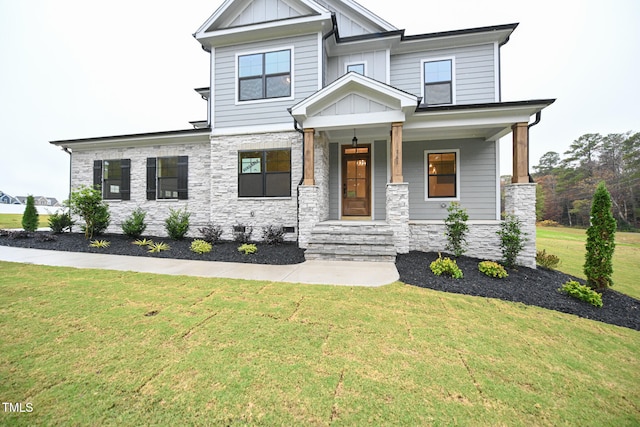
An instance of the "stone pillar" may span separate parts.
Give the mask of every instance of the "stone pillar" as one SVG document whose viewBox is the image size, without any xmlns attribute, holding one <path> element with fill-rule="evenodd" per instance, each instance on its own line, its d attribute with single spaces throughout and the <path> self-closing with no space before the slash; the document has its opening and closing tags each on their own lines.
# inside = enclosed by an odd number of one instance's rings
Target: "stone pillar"
<svg viewBox="0 0 640 427">
<path fill-rule="evenodd" d="M 391 183 L 403 183 L 402 156 L 402 139 L 403 123 L 392 123 L 391 140 Z"/>
<path fill-rule="evenodd" d="M 304 177 L 303 186 L 310 186 L 315 185 L 314 164 L 314 136 L 315 130 L 312 128 L 304 128 Z"/>
<path fill-rule="evenodd" d="M 409 192 L 408 183 L 392 183 L 387 183 L 386 190 L 386 221 L 392 228 L 394 235 L 394 243 L 397 253 L 409 253 L 410 232 L 409 227 Z"/>
<path fill-rule="evenodd" d="M 518 257 L 517 264 L 528 267 L 536 268 L 536 214 L 535 210 L 536 198 L 536 183 L 526 183 L 524 184 L 511 184 L 505 186 L 505 213 L 514 215 L 520 219 L 521 225 L 521 229 L 526 235 L 527 241 L 523 250 Z"/>
<path fill-rule="evenodd" d="M 298 187 L 298 201 L 299 205 L 298 210 L 298 243 L 301 248 L 307 248 L 311 237 L 311 233 L 314 227 L 320 220 L 320 187 L 313 185 L 303 185 Z"/>
<path fill-rule="evenodd" d="M 528 123 L 517 123 L 512 126 L 513 142 L 513 164 L 512 183 L 529 183 L 528 170 Z"/>
</svg>

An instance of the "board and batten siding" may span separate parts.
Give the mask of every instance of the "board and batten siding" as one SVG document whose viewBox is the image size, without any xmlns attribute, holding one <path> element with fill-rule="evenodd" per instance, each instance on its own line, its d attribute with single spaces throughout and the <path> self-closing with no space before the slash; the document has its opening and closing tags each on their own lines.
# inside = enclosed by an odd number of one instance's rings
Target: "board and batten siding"
<svg viewBox="0 0 640 427">
<path fill-rule="evenodd" d="M 326 84 L 328 85 L 346 73 L 346 64 L 365 63 L 365 75 L 376 80 L 384 83 L 388 81 L 387 76 L 387 50 L 377 50 L 379 51 L 364 52 L 327 58 L 326 73 Z"/>
<path fill-rule="evenodd" d="M 494 60 L 495 50 L 493 44 L 479 45 L 404 54 L 392 55 L 390 64 L 391 76 L 390 84 L 395 87 L 418 96 L 423 96 L 422 67 L 422 60 L 447 58 L 451 57 L 455 58 L 455 70 L 456 104 L 468 104 L 492 102 L 496 102 L 495 73 L 496 73 Z"/>
<path fill-rule="evenodd" d="M 215 81 L 213 87 L 214 98 L 214 114 L 212 126 L 216 128 L 251 126 L 260 126 L 276 124 L 291 123 L 292 119 L 287 109 L 299 101 L 304 99 L 317 91 L 319 79 L 318 58 L 318 34 L 313 34 L 283 39 L 271 40 L 225 47 L 215 49 Z M 292 67 L 293 71 L 293 84 L 292 88 L 295 100 L 289 98 L 242 102 L 237 103 L 236 64 L 236 54 L 247 52 L 263 52 L 288 48 L 293 47 Z"/>
<path fill-rule="evenodd" d="M 482 140 L 451 140 L 447 141 L 403 142 L 403 170 L 404 180 L 409 183 L 409 216 L 411 220 L 444 220 L 448 214 L 446 209 L 451 201 L 443 201 L 436 199 L 425 201 L 425 151 L 436 150 L 444 151 L 459 149 L 460 153 L 460 169 L 456 172 L 460 174 L 459 202 L 463 208 L 467 209 L 470 220 L 496 220 L 496 187 L 498 180 L 496 169 L 496 143 Z"/>
</svg>

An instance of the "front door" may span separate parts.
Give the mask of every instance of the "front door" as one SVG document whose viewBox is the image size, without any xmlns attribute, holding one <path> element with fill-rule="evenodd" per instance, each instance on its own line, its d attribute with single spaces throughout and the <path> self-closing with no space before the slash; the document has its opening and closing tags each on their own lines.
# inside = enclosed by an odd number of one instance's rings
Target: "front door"
<svg viewBox="0 0 640 427">
<path fill-rule="evenodd" d="M 346 146 L 342 146 L 342 216 L 362 216 L 366 217 L 371 216 L 371 145 L 360 145 L 356 147 Z"/>
</svg>

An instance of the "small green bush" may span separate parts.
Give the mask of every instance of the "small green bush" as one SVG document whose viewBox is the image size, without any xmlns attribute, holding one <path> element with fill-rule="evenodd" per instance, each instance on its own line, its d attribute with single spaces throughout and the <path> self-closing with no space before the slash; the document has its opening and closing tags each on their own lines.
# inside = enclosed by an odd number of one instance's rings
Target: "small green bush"
<svg viewBox="0 0 640 427">
<path fill-rule="evenodd" d="M 72 219 L 70 213 L 60 213 L 56 212 L 49 217 L 49 226 L 51 230 L 54 234 L 60 234 L 66 231 L 72 231 L 72 226 L 76 224 Z"/>
<path fill-rule="evenodd" d="M 189 230 L 189 226 L 190 214 L 185 207 L 184 209 L 177 209 L 179 210 L 170 209 L 170 213 L 169 217 L 165 221 L 165 228 L 170 238 L 174 240 L 182 240 L 185 236 Z"/>
<path fill-rule="evenodd" d="M 555 255 L 551 254 L 547 254 L 545 248 L 541 251 L 536 251 L 536 261 L 537 265 L 547 269 L 553 270 L 559 265 L 560 261 L 559 257 Z"/>
<path fill-rule="evenodd" d="M 98 248 L 106 248 L 110 246 L 110 242 L 106 240 L 92 240 L 89 246 L 91 247 Z"/>
<path fill-rule="evenodd" d="M 190 249 L 193 253 L 203 254 L 211 252 L 212 248 L 212 244 L 204 240 L 197 239 L 193 241 L 192 241 Z"/>
<path fill-rule="evenodd" d="M 281 225 L 280 227 L 269 225 L 271 226 L 263 227 L 262 232 L 262 238 L 265 243 L 269 245 L 276 245 L 284 243 L 284 229 Z"/>
<path fill-rule="evenodd" d="M 569 295 L 573 297 L 584 301 L 596 307 L 602 307 L 603 305 L 601 294 L 600 294 L 595 291 L 589 286 L 583 285 L 576 281 L 570 281 L 563 284 L 562 288 L 558 290 Z"/>
<path fill-rule="evenodd" d="M 163 242 L 156 242 L 148 245 L 148 249 L 149 248 L 148 252 L 153 253 L 157 253 L 163 251 L 169 250 L 170 248 L 171 247 L 167 244 Z"/>
<path fill-rule="evenodd" d="M 72 191 L 70 199 L 67 203 L 70 209 L 71 213 L 78 215 L 86 222 L 81 228 L 83 230 L 86 239 L 93 239 L 94 235 L 98 235 L 105 231 L 110 223 L 110 216 L 107 205 L 103 202 L 101 192 L 99 188 L 85 186 L 81 186 L 77 190 Z"/>
<path fill-rule="evenodd" d="M 605 289 L 612 286 L 613 265 L 612 260 L 615 248 L 615 243 L 616 221 L 613 216 L 612 211 L 612 200 L 604 182 L 600 182 L 593 196 L 591 211 L 591 224 L 587 230 L 586 249 L 585 262 L 583 268 L 589 286 L 594 289 Z"/>
<path fill-rule="evenodd" d="M 29 231 L 33 232 L 37 230 L 39 223 L 39 214 L 35 206 L 35 201 L 33 195 L 27 196 L 26 205 L 22 218 L 22 226 L 25 231 Z"/>
<path fill-rule="evenodd" d="M 508 273 L 503 266 L 496 262 L 490 261 L 483 261 L 478 264 L 479 271 L 490 277 L 499 278 L 503 278 L 508 277 Z"/>
<path fill-rule="evenodd" d="M 248 243 L 250 240 L 253 231 L 253 227 L 240 224 L 238 224 L 233 227 L 233 231 L 234 241 L 241 243 Z"/>
<path fill-rule="evenodd" d="M 445 274 L 449 275 L 454 278 L 458 279 L 463 277 L 463 273 L 457 265 L 456 261 L 451 259 L 447 257 L 443 258 L 439 253 L 438 259 L 434 261 L 430 264 L 430 268 L 433 273 L 438 276 Z"/>
<path fill-rule="evenodd" d="M 537 224 L 538 226 L 547 227 L 558 227 L 559 225 L 559 223 L 553 220 L 546 219 L 546 220 L 539 221 Z"/>
<path fill-rule="evenodd" d="M 516 215 L 506 214 L 501 224 L 501 229 L 496 232 L 500 238 L 500 245 L 503 257 L 503 263 L 508 267 L 514 267 L 516 264 L 517 257 L 524 248 L 525 242 L 529 239 L 525 238 L 527 234 L 520 229 L 522 225 L 520 220 Z"/>
<path fill-rule="evenodd" d="M 242 252 L 246 255 L 251 254 L 253 254 L 257 252 L 257 248 L 255 244 L 249 244 L 245 243 L 238 247 L 238 252 Z"/>
<path fill-rule="evenodd" d="M 136 208 L 125 220 L 122 224 L 122 229 L 124 234 L 132 238 L 137 238 L 141 236 L 146 229 L 147 226 L 145 222 L 146 212 L 140 208 Z"/>
<path fill-rule="evenodd" d="M 222 229 L 219 225 L 207 224 L 207 225 L 198 229 L 198 231 L 202 236 L 202 240 L 213 244 L 217 243 L 223 233 Z"/>
<path fill-rule="evenodd" d="M 445 221 L 445 235 L 448 240 L 444 250 L 451 251 L 455 257 L 459 257 L 465 253 L 467 244 L 466 239 L 466 234 L 468 230 L 467 222 L 469 218 L 466 209 L 462 208 L 458 202 L 452 202 L 447 209 L 448 215 Z"/>
<path fill-rule="evenodd" d="M 152 240 L 144 238 L 145 239 L 138 239 L 132 243 L 138 246 L 148 246 L 146 247 L 153 245 L 154 242 Z"/>
</svg>

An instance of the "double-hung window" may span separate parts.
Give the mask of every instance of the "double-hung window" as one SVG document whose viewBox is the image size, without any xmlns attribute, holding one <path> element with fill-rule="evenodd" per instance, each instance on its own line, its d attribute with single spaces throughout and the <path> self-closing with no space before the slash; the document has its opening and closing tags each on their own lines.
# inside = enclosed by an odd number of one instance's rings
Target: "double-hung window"
<svg viewBox="0 0 640 427">
<path fill-rule="evenodd" d="M 240 151 L 238 157 L 239 161 L 238 170 L 238 197 L 289 197 L 291 194 L 291 151 L 287 149 L 285 150 L 247 151 Z"/>
<path fill-rule="evenodd" d="M 444 199 L 457 200 L 459 197 L 458 191 L 459 183 L 459 150 L 443 151 L 425 151 L 425 158 L 426 180 L 426 199 Z"/>
<path fill-rule="evenodd" d="M 164 199 L 188 199 L 188 156 L 174 156 L 170 157 L 147 158 L 147 200 Z"/>
<path fill-rule="evenodd" d="M 442 105 L 454 103 L 453 84 L 453 67 L 454 69 L 453 59 L 443 59 L 445 60 L 423 61 L 424 104 L 429 105 Z"/>
<path fill-rule="evenodd" d="M 95 187 L 100 187 L 103 199 L 110 200 L 130 200 L 130 159 L 114 159 L 112 160 L 95 160 L 94 163 L 93 183 Z"/>
<path fill-rule="evenodd" d="M 238 56 L 238 101 L 245 101 L 276 98 L 291 97 L 291 50 L 287 49 L 277 51 L 261 53 L 257 53 Z"/>
</svg>

